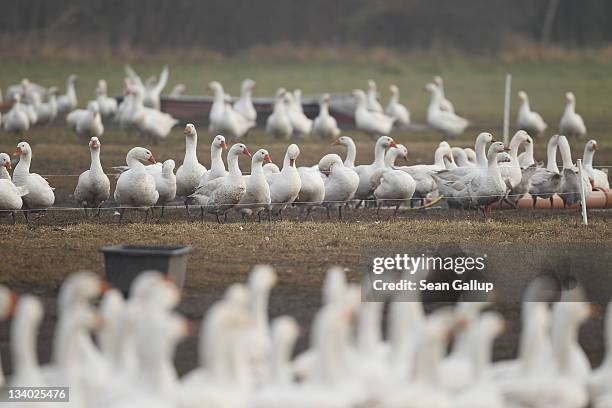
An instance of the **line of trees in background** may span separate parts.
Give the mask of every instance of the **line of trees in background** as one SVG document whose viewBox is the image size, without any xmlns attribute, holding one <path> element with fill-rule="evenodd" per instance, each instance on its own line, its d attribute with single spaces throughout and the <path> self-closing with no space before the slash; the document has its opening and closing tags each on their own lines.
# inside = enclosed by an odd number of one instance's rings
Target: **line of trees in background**
<svg viewBox="0 0 612 408">
<path fill-rule="evenodd" d="M 341 46 L 346 45 L 381 46 L 400 51 L 425 50 L 445 46 L 469 52 L 482 53 L 497 52 L 508 38 L 518 37 L 535 42 L 543 41 L 574 48 L 597 46 L 612 42 L 612 1 L 607 0 L 302 0 L 19 0 L 2 0 L 0 15 L 0 36 L 7 38 L 21 37 L 41 45 L 51 42 L 70 43 L 88 41 L 102 41 L 111 47 L 127 46 L 152 52 L 158 49 L 204 48 L 229 55 L 257 46 L 279 43 L 315 46 Z"/>
</svg>

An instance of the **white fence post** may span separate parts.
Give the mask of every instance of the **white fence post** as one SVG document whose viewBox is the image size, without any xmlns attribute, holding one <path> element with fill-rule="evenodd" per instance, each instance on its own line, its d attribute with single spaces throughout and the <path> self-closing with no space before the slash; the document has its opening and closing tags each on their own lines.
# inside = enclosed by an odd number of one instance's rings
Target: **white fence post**
<svg viewBox="0 0 612 408">
<path fill-rule="evenodd" d="M 511 87 L 512 75 L 508 73 L 506 76 L 505 87 L 504 108 L 503 131 L 503 136 L 504 144 L 508 145 L 509 141 L 509 126 L 510 104 L 510 99 Z"/>
<path fill-rule="evenodd" d="M 584 189 L 585 189 L 583 176 L 583 172 L 582 159 L 577 159 L 577 164 L 579 172 L 580 185 L 581 205 L 581 209 L 583 221 L 583 225 L 588 225 L 587 211 L 586 200 L 586 195 Z"/>
</svg>

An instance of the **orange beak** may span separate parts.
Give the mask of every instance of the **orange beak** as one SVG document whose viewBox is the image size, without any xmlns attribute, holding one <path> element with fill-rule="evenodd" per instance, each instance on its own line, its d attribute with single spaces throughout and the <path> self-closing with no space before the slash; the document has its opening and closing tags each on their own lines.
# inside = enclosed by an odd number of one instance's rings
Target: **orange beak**
<svg viewBox="0 0 612 408">
<path fill-rule="evenodd" d="M 510 151 L 510 148 L 506 146 L 505 145 L 503 151 L 506 152 Z"/>
<path fill-rule="evenodd" d="M 151 155 L 148 160 L 150 163 L 155 164 L 156 162 L 156 160 L 154 156 L 152 155 Z"/>
<path fill-rule="evenodd" d="M 593 145 L 593 149 L 596 150 L 598 149 L 598 147 L 597 143 L 594 143 Z"/>
<path fill-rule="evenodd" d="M 13 316 L 15 312 L 18 301 L 18 297 L 17 296 L 14 292 L 10 292 L 8 315 L 11 316 Z"/>
<path fill-rule="evenodd" d="M 187 127 L 184 129 L 184 134 L 189 134 L 189 131 Z"/>
<path fill-rule="evenodd" d="M 264 157 L 264 161 L 268 162 L 272 162 L 271 158 L 269 154 L 265 154 Z"/>
<path fill-rule="evenodd" d="M 15 152 L 15 156 L 20 156 L 22 153 L 22 151 L 20 147 L 17 147 Z"/>
<path fill-rule="evenodd" d="M 397 146 L 396 142 L 392 140 L 390 144 L 390 147 L 397 147 Z"/>
<path fill-rule="evenodd" d="M 111 289 L 112 287 L 110 283 L 104 280 L 101 280 L 100 283 L 100 293 L 104 293 Z"/>
<path fill-rule="evenodd" d="M 295 163 L 295 159 L 291 159 L 289 160 L 289 164 L 292 168 L 293 167 Z"/>
<path fill-rule="evenodd" d="M 251 154 L 249 150 L 247 149 L 249 148 L 245 148 L 243 151 L 243 154 L 249 157 L 251 157 Z"/>
<path fill-rule="evenodd" d="M 5 167 L 10 170 L 11 168 L 12 170 L 12 166 L 10 161 L 9 161 L 5 163 L 4 166 Z"/>
<path fill-rule="evenodd" d="M 340 139 L 336 139 L 332 144 L 332 146 L 336 145 L 340 145 L 341 144 Z"/>
<path fill-rule="evenodd" d="M 225 141 L 221 141 L 220 147 L 223 149 L 227 149 L 227 145 Z"/>
</svg>

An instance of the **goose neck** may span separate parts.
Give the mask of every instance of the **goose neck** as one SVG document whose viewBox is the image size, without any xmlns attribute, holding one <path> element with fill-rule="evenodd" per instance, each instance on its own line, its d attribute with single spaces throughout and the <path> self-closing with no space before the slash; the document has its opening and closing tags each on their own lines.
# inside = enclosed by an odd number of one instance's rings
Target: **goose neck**
<svg viewBox="0 0 612 408">
<path fill-rule="evenodd" d="M 103 171 L 100 159 L 100 150 L 98 149 L 91 149 L 91 160 L 90 171 L 93 173 L 103 173 Z"/>
<path fill-rule="evenodd" d="M 551 138 L 547 146 L 547 169 L 552 172 L 559 173 L 556 156 L 558 143 L 557 139 Z"/>
<path fill-rule="evenodd" d="M 319 115 L 322 116 L 329 116 L 329 103 L 325 100 L 320 102 L 320 110 Z"/>
<path fill-rule="evenodd" d="M 594 156 L 595 151 L 593 149 L 589 149 L 587 144 L 584 149 L 583 158 L 583 166 L 588 168 L 592 168 Z M 1 174 L 0 177 L 1 179 Z"/>
<path fill-rule="evenodd" d="M 29 316 L 18 316 L 15 319 L 11 332 L 11 342 L 10 340 L 11 353 L 16 376 L 20 378 L 20 374 L 33 373 L 39 369 L 36 347 L 36 342 L 38 330 L 38 326 L 40 323 L 40 319 L 33 319 Z"/>
<path fill-rule="evenodd" d="M 31 161 L 31 154 L 29 153 L 23 154 L 23 152 L 20 156 L 19 161 L 15 167 L 14 176 L 16 174 L 15 173 L 20 174 L 25 174 L 29 173 L 30 169 Z"/>
<path fill-rule="evenodd" d="M 10 181 L 11 179 L 11 177 L 7 169 L 3 166 L 1 167 L 0 168 L 0 179 L 5 179 Z"/>
<path fill-rule="evenodd" d="M 394 165 L 396 160 L 399 155 L 399 150 L 397 149 L 389 149 L 386 154 L 384 160 L 385 167 L 392 168 Z"/>
<path fill-rule="evenodd" d="M 444 158 L 444 157 L 446 150 L 443 146 L 439 146 L 436 150 L 434 154 L 434 164 L 438 167 L 443 168 L 445 167 Z"/>
<path fill-rule="evenodd" d="M 566 103 L 565 112 L 565 113 L 570 114 L 574 114 L 575 112 L 575 101 L 569 101 Z"/>
<path fill-rule="evenodd" d="M 185 153 L 184 162 L 198 162 L 197 155 L 197 134 L 192 135 L 186 136 L 186 148 Z"/>
<path fill-rule="evenodd" d="M 475 148 L 477 166 L 483 168 L 487 167 L 488 161 L 486 150 L 486 141 L 481 138 L 476 139 Z"/>
<path fill-rule="evenodd" d="M 236 177 L 242 177 L 242 175 L 241 171 L 239 167 L 239 163 L 238 156 L 234 154 L 230 154 L 229 156 L 228 154 L 228 166 L 229 176 Z"/>
<path fill-rule="evenodd" d="M 225 166 L 223 165 L 222 154 L 222 148 L 213 145 L 211 148 L 211 168 L 214 168 L 218 166 Z M 228 163 L 229 161 L 229 154 L 228 156 Z"/>
<path fill-rule="evenodd" d="M 355 144 L 351 139 L 348 143 L 347 148 L 347 153 L 346 158 L 344 162 L 344 165 L 348 167 L 354 167 L 355 163 L 356 155 L 356 148 Z"/>
<path fill-rule="evenodd" d="M 384 166 L 385 150 L 387 149 L 381 144 L 376 144 L 375 149 L 374 163 L 377 167 L 381 167 Z"/>
<path fill-rule="evenodd" d="M 574 165 L 571 156 L 571 152 L 569 144 L 566 138 L 560 138 L 559 141 L 559 149 L 561 154 L 563 167 L 564 169 L 568 169 L 574 167 Z"/>
</svg>

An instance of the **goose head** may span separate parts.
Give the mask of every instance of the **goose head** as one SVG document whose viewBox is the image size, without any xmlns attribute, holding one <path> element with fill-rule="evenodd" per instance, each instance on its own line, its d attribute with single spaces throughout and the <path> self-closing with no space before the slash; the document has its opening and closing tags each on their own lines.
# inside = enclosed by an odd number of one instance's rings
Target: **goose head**
<svg viewBox="0 0 612 408">
<path fill-rule="evenodd" d="M 358 105 L 366 102 L 366 96 L 363 90 L 357 89 L 352 91 L 352 95 L 355 99 Z"/>
<path fill-rule="evenodd" d="M 336 154 L 327 154 L 321 158 L 318 164 L 318 168 L 320 172 L 328 175 L 331 171 L 332 166 L 337 165 L 343 164 L 342 160 L 340 156 Z"/>
<path fill-rule="evenodd" d="M 519 91 L 517 95 L 518 95 L 518 97 L 519 101 L 524 102 L 528 101 L 528 96 L 526 92 L 524 91 Z"/>
<path fill-rule="evenodd" d="M 212 143 L 213 146 L 219 149 L 227 149 L 227 146 L 225 137 L 221 135 L 217 135 L 214 139 Z"/>
<path fill-rule="evenodd" d="M 302 90 L 298 88 L 299 89 L 294 89 L 293 94 L 293 96 L 296 101 L 301 100 L 302 94 Z"/>
<path fill-rule="evenodd" d="M 175 168 L 175 164 L 174 160 L 170 159 L 166 160 L 165 160 L 162 165 L 162 174 L 166 175 L 170 175 L 173 174 Z"/>
<path fill-rule="evenodd" d="M 287 149 L 286 156 L 288 159 L 288 163 L 290 167 L 295 167 L 295 162 L 300 153 L 300 151 L 299 147 L 295 144 L 291 144 Z"/>
<path fill-rule="evenodd" d="M 15 153 L 15 156 L 23 157 L 27 157 L 31 156 L 32 152 L 30 145 L 26 142 L 20 142 L 17 146 Z"/>
<path fill-rule="evenodd" d="M 434 93 L 438 92 L 438 87 L 433 83 L 428 83 L 427 85 L 426 83 L 424 90 L 432 94 L 436 94 Z"/>
<path fill-rule="evenodd" d="M 493 137 L 491 133 L 485 132 L 483 132 L 478 135 L 476 140 L 476 144 L 483 144 L 485 145 L 492 142 L 493 141 Z"/>
<path fill-rule="evenodd" d="M 397 147 L 397 145 L 395 141 L 391 137 L 387 136 L 381 136 L 377 141 L 376 146 L 379 147 L 379 146 L 385 149 L 389 148 L 390 147 Z"/>
<path fill-rule="evenodd" d="M 12 168 L 10 156 L 8 154 L 4 153 L 0 153 L 0 167 L 4 167 L 8 170 L 10 170 Z"/>
<path fill-rule="evenodd" d="M 100 79 L 98 82 L 97 90 L 98 90 L 102 93 L 106 94 L 107 90 L 107 83 L 104 79 Z"/>
<path fill-rule="evenodd" d="M 348 287 L 347 286 L 346 274 L 341 267 L 331 267 L 327 273 L 323 285 L 323 299 L 324 303 L 328 303 L 340 301 L 346 296 Z"/>
<path fill-rule="evenodd" d="M 397 157 L 401 157 L 405 159 L 406 160 L 408 160 L 408 151 L 406 147 L 402 144 L 397 144 L 394 149 L 396 150 Z"/>
<path fill-rule="evenodd" d="M 249 290 L 244 284 L 231 284 L 226 290 L 224 295 L 224 299 L 229 304 L 236 307 L 240 309 L 248 310 L 251 304 L 252 300 L 251 292 Z"/>
<path fill-rule="evenodd" d="M 282 87 L 278 89 L 275 95 L 277 100 L 282 100 L 286 92 L 286 89 Z"/>
<path fill-rule="evenodd" d="M 575 94 L 574 96 L 573 92 L 567 92 L 565 95 L 566 102 L 569 103 L 575 103 Z"/>
<path fill-rule="evenodd" d="M 587 151 L 595 151 L 598 149 L 598 145 L 596 140 L 592 139 L 586 143 L 586 147 L 585 145 Z M 0 160 L 0 164 L 1 166 L 1 162 Z M 1 153 L 0 156 L 1 158 Z"/>
<path fill-rule="evenodd" d="M 252 157 L 252 164 L 259 163 L 270 162 L 272 161 L 270 155 L 267 150 L 263 149 L 259 149 Z"/>
<path fill-rule="evenodd" d="M 177 307 L 182 297 L 181 291 L 174 282 L 166 278 L 158 281 L 152 285 L 149 295 L 148 301 L 159 310 L 169 311 Z"/>
<path fill-rule="evenodd" d="M 152 289 L 158 283 L 164 279 L 163 275 L 160 272 L 148 270 L 150 271 L 144 271 L 137 276 L 133 281 L 130 287 L 129 295 L 130 299 L 143 299 L 147 298 L 150 294 Z"/>
<path fill-rule="evenodd" d="M 273 338 L 278 340 L 282 339 L 285 344 L 289 343 L 292 344 L 299 337 L 300 333 L 300 328 L 296 320 L 289 316 L 280 316 L 272 321 L 272 334 Z"/>
<path fill-rule="evenodd" d="M 92 117 L 96 118 L 100 114 L 99 105 L 96 100 L 92 101 L 90 101 L 87 106 L 87 110 L 89 111 L 92 116 Z"/>
<path fill-rule="evenodd" d="M 228 153 L 228 156 L 235 156 L 237 157 L 241 155 L 245 155 L 251 158 L 251 154 L 246 145 L 245 145 L 241 143 L 238 143 L 233 145 L 230 149 Z"/>
<path fill-rule="evenodd" d="M 127 157 L 129 159 L 135 159 L 144 162 L 148 162 L 155 165 L 156 161 L 155 158 L 151 151 L 145 148 L 141 147 L 134 147 L 128 152 Z"/>
<path fill-rule="evenodd" d="M 268 265 L 257 265 L 250 274 L 249 279 L 249 286 L 253 292 L 266 292 L 270 290 L 277 282 L 277 276 L 273 269 Z"/>
<path fill-rule="evenodd" d="M 516 132 L 516 134 L 512 137 L 515 138 L 519 141 L 519 144 L 526 143 L 524 144 L 528 144 L 532 142 L 532 140 L 528 133 L 527 132 L 523 130 L 520 130 Z"/>
<path fill-rule="evenodd" d="M 433 80 L 435 85 L 438 87 L 443 87 L 443 79 L 442 77 L 437 75 L 438 76 L 434 76 Z"/>
<path fill-rule="evenodd" d="M 377 90 L 377 86 L 374 80 L 370 79 L 367 82 L 368 86 L 368 90 L 375 93 Z"/>
<path fill-rule="evenodd" d="M 188 123 L 185 127 L 183 132 L 188 138 L 192 138 L 198 135 L 194 124 Z"/>
<path fill-rule="evenodd" d="M 67 81 L 68 84 L 75 84 L 73 83 L 77 80 L 77 76 L 76 74 L 72 74 L 68 76 Z"/>
<path fill-rule="evenodd" d="M 4 320 L 8 318 L 14 314 L 17 301 L 17 296 L 11 291 L 6 287 L 0 284 L 0 320 Z"/>
<path fill-rule="evenodd" d="M 77 304 L 89 303 L 87 302 L 98 297 L 111 287 L 108 283 L 92 272 L 88 272 L 84 271 L 75 273 L 71 275 L 65 280 L 60 289 L 58 305 L 61 310 L 67 310 Z"/>
<path fill-rule="evenodd" d="M 223 88 L 221 84 L 217 81 L 210 81 L 208 85 L 208 89 L 213 92 L 214 95 L 217 95 L 223 93 Z"/>
<path fill-rule="evenodd" d="M 99 150 L 101 145 L 99 139 L 96 137 L 91 137 L 89 144 L 90 150 Z"/>
<path fill-rule="evenodd" d="M 241 89 L 243 93 L 244 92 L 250 91 L 254 89 L 256 85 L 256 83 L 254 80 L 246 78 L 242 83 Z"/>
<path fill-rule="evenodd" d="M 321 95 L 320 100 L 321 103 L 329 103 L 331 99 L 331 97 L 329 93 L 325 93 Z"/>
<path fill-rule="evenodd" d="M 353 143 L 351 138 L 347 136 L 342 136 L 338 138 L 331 144 L 334 145 L 341 145 L 347 147 L 355 143 Z"/>
<path fill-rule="evenodd" d="M 488 152 L 487 157 L 489 163 L 497 163 L 497 155 L 500 153 L 507 152 L 509 149 L 501 142 L 493 142 L 489 148 Z"/>
</svg>

